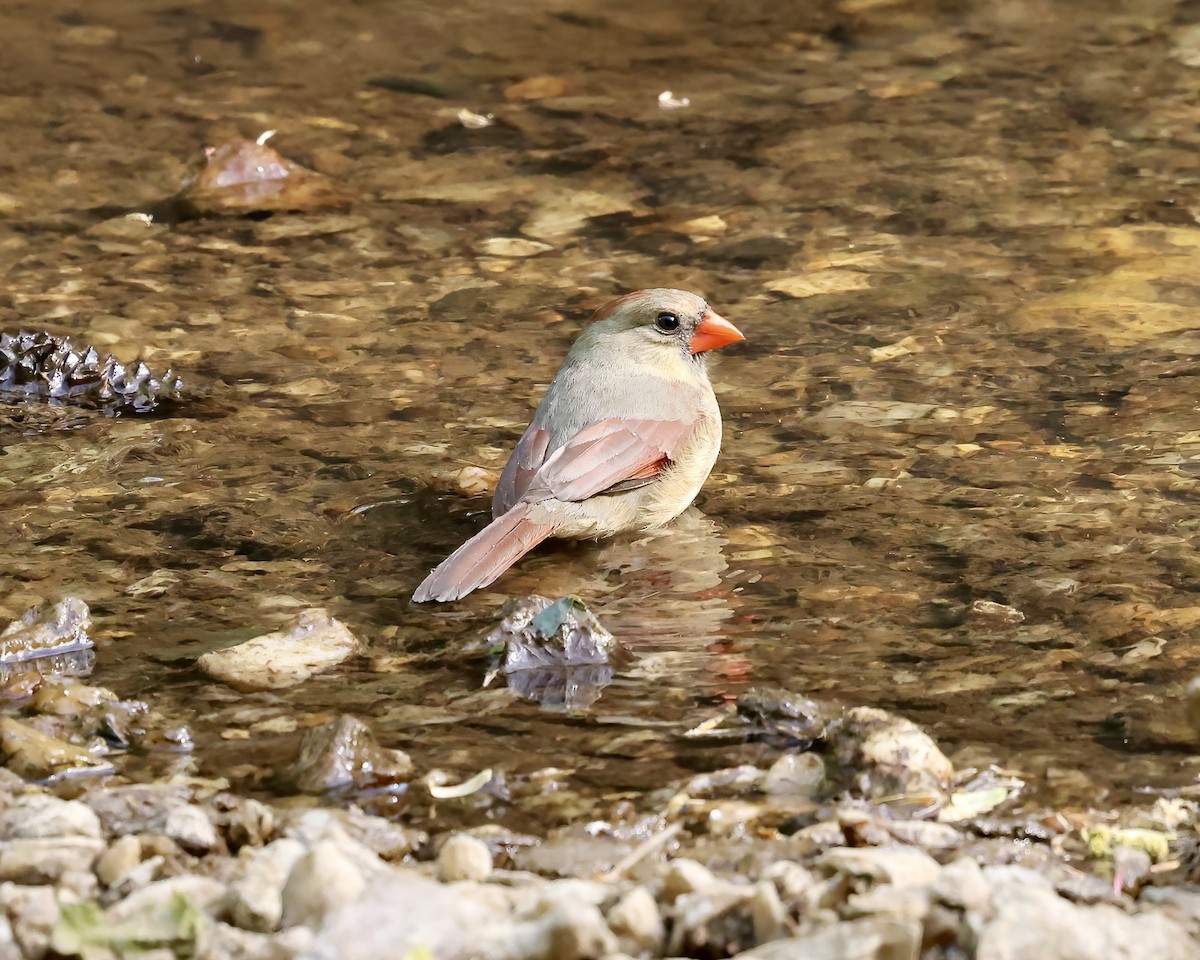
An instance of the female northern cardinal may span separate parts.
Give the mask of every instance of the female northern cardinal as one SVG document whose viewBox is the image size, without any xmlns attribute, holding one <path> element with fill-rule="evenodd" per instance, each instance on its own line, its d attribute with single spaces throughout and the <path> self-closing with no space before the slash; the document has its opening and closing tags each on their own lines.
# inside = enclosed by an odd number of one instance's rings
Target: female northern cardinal
<svg viewBox="0 0 1200 960">
<path fill-rule="evenodd" d="M 612 300 L 598 310 L 571 349 L 503 471 L 493 499 L 493 522 L 457 549 L 423 581 L 414 594 L 414 602 L 455 600 L 488 585 L 545 538 L 587 539 L 662 526 L 677 517 L 692 502 L 715 463 L 721 440 L 721 416 L 702 353 L 746 338 L 695 294 L 673 289 L 647 289 Z"/>
</svg>

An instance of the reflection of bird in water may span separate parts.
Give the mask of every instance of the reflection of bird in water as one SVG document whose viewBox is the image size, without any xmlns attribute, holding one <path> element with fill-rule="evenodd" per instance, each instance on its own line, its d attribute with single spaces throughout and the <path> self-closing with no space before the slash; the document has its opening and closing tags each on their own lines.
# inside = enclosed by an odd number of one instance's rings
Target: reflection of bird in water
<svg viewBox="0 0 1200 960">
<path fill-rule="evenodd" d="M 668 527 L 548 556 L 511 576 L 506 585 L 514 592 L 535 592 L 548 597 L 577 595 L 585 601 L 602 622 L 633 655 L 633 663 L 626 675 L 640 683 L 662 680 L 673 686 L 687 686 L 690 677 L 708 688 L 745 673 L 744 661 L 726 650 L 725 624 L 734 614 L 734 586 L 723 550 L 726 543 L 716 523 L 692 506 Z"/>
</svg>

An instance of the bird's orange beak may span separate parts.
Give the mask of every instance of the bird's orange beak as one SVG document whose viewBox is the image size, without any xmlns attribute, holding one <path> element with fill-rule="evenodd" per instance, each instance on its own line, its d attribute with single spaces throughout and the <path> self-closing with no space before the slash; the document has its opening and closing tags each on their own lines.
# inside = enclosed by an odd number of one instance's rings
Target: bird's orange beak
<svg viewBox="0 0 1200 960">
<path fill-rule="evenodd" d="M 745 336 L 730 322 L 709 309 L 704 314 L 689 343 L 690 352 L 694 355 L 740 341 L 745 340 Z"/>
</svg>

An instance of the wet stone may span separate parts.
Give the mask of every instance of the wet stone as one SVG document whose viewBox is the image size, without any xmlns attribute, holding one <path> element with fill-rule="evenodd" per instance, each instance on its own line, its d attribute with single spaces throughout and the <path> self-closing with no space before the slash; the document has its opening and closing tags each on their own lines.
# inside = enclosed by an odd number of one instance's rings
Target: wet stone
<svg viewBox="0 0 1200 960">
<path fill-rule="evenodd" d="M 910 721 L 875 708 L 857 707 L 846 711 L 841 722 L 830 731 L 830 745 L 847 776 L 864 796 L 875 797 L 903 794 L 941 794 L 948 786 L 954 772 L 951 763 L 927 734 Z"/>
<path fill-rule="evenodd" d="M 345 792 L 402 783 L 410 777 L 413 771 L 412 760 L 403 751 L 384 748 L 378 745 L 369 727 L 361 720 L 348 716 L 342 716 L 306 733 L 300 745 L 299 757 L 288 773 L 298 789 L 307 793 Z"/>
<path fill-rule="evenodd" d="M 568 597 L 553 601 L 537 595 L 506 604 L 504 620 L 483 641 L 483 646 L 498 652 L 494 670 L 505 674 L 510 689 L 543 705 L 570 709 L 586 707 L 595 702 L 604 686 L 612 681 L 615 667 L 628 662 L 627 652 L 580 600 Z"/>
<path fill-rule="evenodd" d="M 90 612 L 86 603 L 79 598 L 69 597 L 52 606 L 31 608 L 19 619 L 9 624 L 0 634 L 0 664 L 12 663 L 90 648 L 94 645 L 88 633 L 91 628 Z"/>
<path fill-rule="evenodd" d="M 45 733 L 9 717 L 2 717 L 0 721 L 0 749 L 6 757 L 5 762 L 11 770 L 32 780 L 41 780 L 103 774 L 113 770 L 113 766 L 106 758 L 93 755 L 89 750 Z"/>
<path fill-rule="evenodd" d="M 254 638 L 236 646 L 206 653 L 196 663 L 207 674 L 238 688 L 251 690 L 288 688 L 309 679 L 313 674 L 336 666 L 358 652 L 359 642 L 344 625 L 319 608 L 303 612 L 287 629 Z"/>
</svg>

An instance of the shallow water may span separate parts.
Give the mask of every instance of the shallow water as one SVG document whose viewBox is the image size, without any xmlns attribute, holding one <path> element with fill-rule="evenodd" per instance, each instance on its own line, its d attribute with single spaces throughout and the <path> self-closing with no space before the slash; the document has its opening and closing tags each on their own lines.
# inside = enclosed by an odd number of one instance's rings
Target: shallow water
<svg viewBox="0 0 1200 960">
<path fill-rule="evenodd" d="M 71 592 L 91 604 L 101 646 L 96 680 L 192 724 L 200 771 L 270 788 L 269 770 L 293 755 L 298 731 L 346 710 L 368 718 L 382 741 L 463 776 L 492 765 L 513 776 L 553 766 L 584 799 L 647 789 L 680 772 L 755 758 L 755 746 L 716 746 L 680 737 L 748 687 L 765 684 L 898 710 L 927 726 L 963 765 L 1003 762 L 1063 802 L 1095 802 L 1108 790 L 1190 783 L 1197 769 L 1179 695 L 1197 668 L 1200 464 L 1200 201 L 1192 4 L 1096 2 L 741 4 L 594 2 L 297 4 L 98 1 L 0 12 L 6 173 L 0 187 L 3 329 L 45 329 L 177 372 L 206 399 L 169 418 L 110 420 L 81 415 L 46 431 L 26 412 L 0 408 L 0 522 L 12 532 L 0 570 L 0 619 Z M 543 549 L 490 589 L 449 608 L 407 601 L 424 572 L 481 525 L 487 501 L 462 490 L 480 471 L 498 471 L 588 311 L 614 293 L 655 284 L 698 290 L 749 335 L 713 364 L 727 426 L 724 453 L 687 528 L 641 541 Z M 482 683 L 484 665 L 458 652 L 491 628 L 505 597 L 578 592 L 635 653 L 634 665 L 587 710 L 545 711 Z M 347 211 L 143 226 L 119 218 L 171 196 L 203 145 L 271 129 L 280 152 L 332 176 L 356 199 Z M 234 694 L 190 666 L 200 652 L 271 630 L 305 606 L 324 605 L 369 643 L 369 655 L 284 694 Z M 551 99 L 521 100 L 513 84 L 544 74 Z M 545 245 L 535 256 L 516 256 L 494 237 L 525 237 Z M 461 108 L 496 116 L 494 126 L 468 130 L 455 117 Z M 664 110 L 663 90 L 689 104 Z"/>
</svg>

